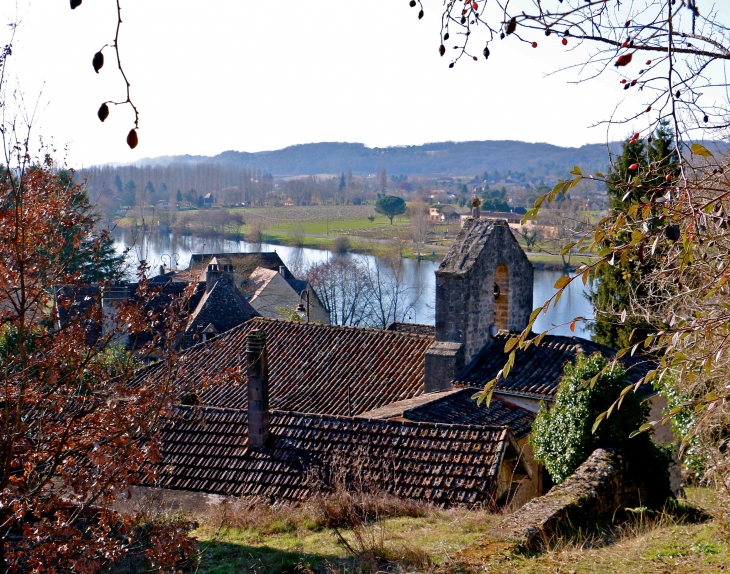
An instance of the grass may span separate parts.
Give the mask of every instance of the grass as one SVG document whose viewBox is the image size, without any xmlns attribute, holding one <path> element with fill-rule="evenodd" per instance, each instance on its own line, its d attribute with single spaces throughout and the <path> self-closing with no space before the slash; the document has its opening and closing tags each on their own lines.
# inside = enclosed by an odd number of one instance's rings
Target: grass
<svg viewBox="0 0 730 574">
<path fill-rule="evenodd" d="M 710 573 L 730 571 L 730 529 L 719 515 L 720 505 L 711 490 L 702 488 L 688 489 L 688 499 L 717 517 L 701 522 L 691 523 L 666 514 L 651 520 L 641 516 L 628 523 L 551 541 L 551 549 L 541 554 L 522 554 L 498 545 L 471 545 L 501 519 L 501 515 L 473 509 L 442 509 L 416 503 L 380 507 L 383 515 L 364 524 L 359 535 L 372 542 L 369 551 L 355 555 L 347 551 L 338 532 L 346 542 L 355 546 L 357 532 L 341 523 L 340 518 L 326 519 L 311 502 L 303 507 L 284 505 L 272 507 L 256 503 L 243 506 L 226 517 L 211 515 L 195 533 L 202 552 L 200 574 L 231 574 L 241 572 L 276 574 L 303 572 L 320 574 L 411 573 L 441 573 L 448 574 L 486 572 L 525 574 L 560 573 L 569 574 Z M 464 547 L 477 550 L 463 553 L 459 560 L 452 559 Z"/>
<path fill-rule="evenodd" d="M 720 506 L 709 489 L 688 489 L 688 499 L 715 516 L 707 521 L 692 523 L 665 514 L 655 519 L 638 518 L 619 526 L 598 531 L 586 536 L 553 540 L 551 549 L 545 553 L 523 554 L 494 546 L 486 551 L 465 552 L 464 560 L 460 560 L 453 572 L 500 572 L 520 574 L 574 573 L 587 574 L 665 574 L 700 574 L 730 571 L 730 532 L 727 524 L 720 515 Z"/>
<path fill-rule="evenodd" d="M 241 572 L 257 572 L 263 574 L 280 574 L 299 571 L 328 572 L 357 572 L 368 569 L 362 563 L 367 557 L 354 557 L 345 549 L 332 529 L 322 527 L 315 522 L 300 524 L 285 521 L 272 524 L 263 530 L 254 528 L 224 528 L 219 531 L 211 526 L 204 526 L 195 532 L 204 550 L 199 570 L 200 574 L 231 574 Z M 448 557 L 475 540 L 497 521 L 495 516 L 485 512 L 452 509 L 433 511 L 424 517 L 396 517 L 382 519 L 374 526 L 382 535 L 382 549 L 375 558 L 380 565 L 389 564 L 394 567 L 401 563 L 420 568 L 440 565 Z M 350 539 L 351 533 L 344 530 L 344 536 Z"/>
</svg>

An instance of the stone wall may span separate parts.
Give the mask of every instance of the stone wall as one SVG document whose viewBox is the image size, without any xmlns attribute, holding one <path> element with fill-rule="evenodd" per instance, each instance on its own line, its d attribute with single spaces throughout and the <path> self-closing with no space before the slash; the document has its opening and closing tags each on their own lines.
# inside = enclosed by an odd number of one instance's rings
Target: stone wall
<svg viewBox="0 0 730 574">
<path fill-rule="evenodd" d="M 527 549 L 539 548 L 546 539 L 567 526 L 580 527 L 594 522 L 603 517 L 610 518 L 628 502 L 621 457 L 608 450 L 598 449 L 578 468 L 574 474 L 559 485 L 555 486 L 546 494 L 529 502 L 507 518 L 487 534 L 485 538 L 505 540 Z"/>
</svg>

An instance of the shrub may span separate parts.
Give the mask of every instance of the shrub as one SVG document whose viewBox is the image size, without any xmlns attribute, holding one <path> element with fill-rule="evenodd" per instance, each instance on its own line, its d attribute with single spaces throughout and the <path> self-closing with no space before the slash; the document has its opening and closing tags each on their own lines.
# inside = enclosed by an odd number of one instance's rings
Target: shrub
<svg viewBox="0 0 730 574">
<path fill-rule="evenodd" d="M 346 237 L 336 237 L 333 242 L 333 250 L 338 253 L 343 254 L 348 252 L 351 247 L 351 241 Z"/>
<path fill-rule="evenodd" d="M 598 415 L 607 410 L 627 385 L 625 370 L 618 364 L 601 373 L 608 363 L 599 353 L 589 357 L 578 355 L 574 365 L 566 364 L 554 404 L 550 410 L 543 406 L 533 424 L 533 430 L 530 440 L 537 460 L 543 464 L 555 482 L 560 483 L 573 473 L 596 448 L 618 449 L 624 457 L 633 475 L 640 484 L 655 482 L 659 486 L 662 480 L 668 481 L 669 454 L 652 440 L 649 433 L 642 433 L 632 438 L 628 436 L 646 421 L 650 408 L 648 402 L 631 391 L 624 397 L 621 407 L 614 410 L 593 433 L 592 428 Z M 600 373 L 592 387 L 588 381 Z"/>
</svg>

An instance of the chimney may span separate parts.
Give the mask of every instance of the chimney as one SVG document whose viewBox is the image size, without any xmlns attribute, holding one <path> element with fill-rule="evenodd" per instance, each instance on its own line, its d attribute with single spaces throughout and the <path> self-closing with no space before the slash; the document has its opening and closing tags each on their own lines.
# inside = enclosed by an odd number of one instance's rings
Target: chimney
<svg viewBox="0 0 730 574">
<path fill-rule="evenodd" d="M 248 333 L 246 341 L 248 388 L 248 432 L 249 448 L 264 448 L 269 437 L 269 409 L 268 386 L 268 362 L 266 346 L 266 336 L 265 331 L 256 329 Z"/>
<path fill-rule="evenodd" d="M 102 292 L 102 310 L 103 316 L 102 335 L 107 335 L 109 332 L 117 329 L 117 308 L 120 304 L 128 299 L 128 289 L 127 284 L 112 282 L 107 289 Z M 123 336 L 121 333 L 114 338 Z"/>
<path fill-rule="evenodd" d="M 283 266 L 279 266 L 279 273 L 280 273 L 282 277 L 286 279 L 287 275 L 287 269 L 286 267 L 282 265 Z"/>
<path fill-rule="evenodd" d="M 206 274 L 206 293 L 210 292 L 221 277 L 222 275 L 222 271 L 218 262 L 217 258 L 214 257 L 209 263 L 207 267 Z"/>
</svg>

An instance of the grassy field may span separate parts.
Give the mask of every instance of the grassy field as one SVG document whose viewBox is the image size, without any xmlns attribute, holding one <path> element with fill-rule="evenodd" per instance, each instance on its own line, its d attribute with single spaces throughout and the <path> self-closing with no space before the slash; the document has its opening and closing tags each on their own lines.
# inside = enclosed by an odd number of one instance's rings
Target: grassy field
<svg viewBox="0 0 730 574">
<path fill-rule="evenodd" d="M 466 559 L 453 560 L 459 550 L 471 544 L 500 520 L 501 516 L 478 510 L 457 509 L 443 510 L 425 506 L 405 512 L 409 516 L 393 516 L 374 521 L 357 529 L 327 527 L 311 508 L 305 511 L 284 507 L 261 516 L 261 509 L 252 511 L 259 515 L 248 520 L 241 516 L 220 528 L 220 516 L 211 518 L 194 533 L 200 542 L 202 557 L 198 572 L 202 574 L 231 574 L 241 572 L 254 572 L 258 574 L 281 574 L 298 572 L 315 574 L 435 573 L 484 572 L 526 574 L 571 573 L 575 574 L 704 573 L 730 571 L 730 527 L 719 515 L 720 509 L 712 491 L 705 489 L 688 489 L 689 500 L 716 516 L 697 523 L 683 522 L 666 514 L 652 519 L 638 518 L 628 523 L 588 535 L 553 541 L 553 547 L 544 553 L 527 555 L 493 548 L 490 553 L 465 554 Z"/>
</svg>

